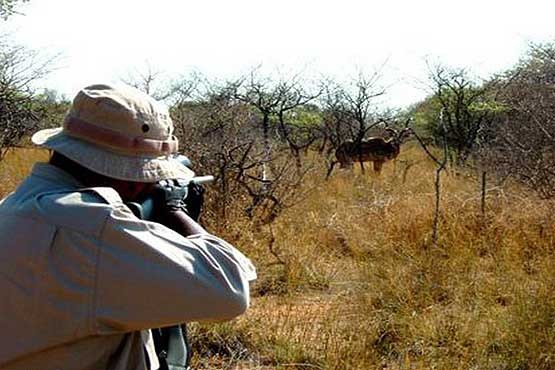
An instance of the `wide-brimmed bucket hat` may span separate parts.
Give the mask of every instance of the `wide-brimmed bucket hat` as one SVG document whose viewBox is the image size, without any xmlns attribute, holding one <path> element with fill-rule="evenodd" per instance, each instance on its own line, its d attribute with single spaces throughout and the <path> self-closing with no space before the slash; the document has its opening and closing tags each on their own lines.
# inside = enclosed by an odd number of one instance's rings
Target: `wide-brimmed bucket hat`
<svg viewBox="0 0 555 370">
<path fill-rule="evenodd" d="M 155 182 L 163 179 L 176 178 L 190 178 L 194 176 L 193 172 L 176 159 L 178 148 L 178 140 L 173 134 L 173 124 L 165 106 L 143 92 L 128 86 L 99 84 L 89 86 L 81 90 L 76 96 L 69 111 L 65 117 L 62 127 L 38 131 L 32 137 L 32 142 L 60 153 L 94 172 L 116 179 L 138 182 Z"/>
</svg>

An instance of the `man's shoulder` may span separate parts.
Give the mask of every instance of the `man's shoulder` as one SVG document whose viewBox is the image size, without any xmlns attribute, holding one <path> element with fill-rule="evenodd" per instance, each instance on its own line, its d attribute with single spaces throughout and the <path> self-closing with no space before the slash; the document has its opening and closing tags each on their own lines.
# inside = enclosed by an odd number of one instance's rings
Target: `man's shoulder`
<svg viewBox="0 0 555 370">
<path fill-rule="evenodd" d="M 106 219 L 112 213 L 114 209 L 122 206 L 123 204 L 120 196 L 114 189 L 105 187 L 95 187 L 71 190 L 48 192 L 38 195 L 35 199 L 36 208 L 43 218 L 54 225 L 93 235 L 99 235 Z"/>
<path fill-rule="evenodd" d="M 108 187 L 93 187 L 89 188 L 80 189 L 79 192 L 86 194 L 90 197 L 90 202 L 97 202 L 100 200 L 103 202 L 112 206 L 119 206 L 123 203 L 122 199 L 117 191 L 112 188 Z"/>
<path fill-rule="evenodd" d="M 62 189 L 54 191 L 47 191 L 36 195 L 36 200 L 40 205 L 51 206 L 57 209 L 51 209 L 51 211 L 56 211 L 61 210 L 65 211 L 72 208 L 81 208 L 98 207 L 109 208 L 120 205 L 122 204 L 122 200 L 118 193 L 113 189 L 108 187 L 92 187 L 90 188 L 68 189 Z M 63 207 L 63 209 L 59 209 L 57 208 Z"/>
</svg>

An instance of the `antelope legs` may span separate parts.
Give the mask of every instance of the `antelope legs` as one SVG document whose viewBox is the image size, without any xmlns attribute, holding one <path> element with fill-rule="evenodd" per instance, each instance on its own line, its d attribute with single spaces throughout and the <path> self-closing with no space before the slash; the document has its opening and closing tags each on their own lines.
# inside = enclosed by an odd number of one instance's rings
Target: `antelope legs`
<svg viewBox="0 0 555 370">
<path fill-rule="evenodd" d="M 374 171 L 378 173 L 379 175 L 381 172 L 382 166 L 384 162 L 385 161 L 373 161 L 373 167 Z"/>
</svg>

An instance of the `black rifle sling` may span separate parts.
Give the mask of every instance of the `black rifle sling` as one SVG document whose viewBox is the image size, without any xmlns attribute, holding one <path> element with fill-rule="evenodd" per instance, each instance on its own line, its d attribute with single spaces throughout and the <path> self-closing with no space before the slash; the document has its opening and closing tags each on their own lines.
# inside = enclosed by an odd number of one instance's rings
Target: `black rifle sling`
<svg viewBox="0 0 555 370">
<path fill-rule="evenodd" d="M 177 325 L 163 328 L 152 329 L 153 337 L 160 364 L 160 370 L 185 370 L 189 368 L 189 363 L 190 355 L 188 342 L 186 339 L 186 329 L 185 325 Z"/>
<path fill-rule="evenodd" d="M 143 203 L 126 203 L 132 212 L 139 218 L 145 220 L 157 221 L 156 219 L 155 204 L 162 199 L 167 206 L 174 208 L 180 209 L 189 214 L 194 220 L 198 222 L 203 202 L 203 198 L 204 190 L 201 185 L 179 180 L 162 180 L 155 189 L 155 199 L 147 198 Z M 189 368 L 190 358 L 190 346 L 187 340 L 186 324 L 182 324 L 168 327 L 152 329 L 153 338 L 156 351 L 160 364 L 160 370 L 185 370 Z M 185 203 L 185 197 L 188 201 L 188 204 Z"/>
</svg>

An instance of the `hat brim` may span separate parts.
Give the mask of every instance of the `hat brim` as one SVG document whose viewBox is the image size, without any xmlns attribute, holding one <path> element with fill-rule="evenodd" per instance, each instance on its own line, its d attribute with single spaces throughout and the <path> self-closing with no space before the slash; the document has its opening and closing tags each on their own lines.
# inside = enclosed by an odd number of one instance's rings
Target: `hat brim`
<svg viewBox="0 0 555 370">
<path fill-rule="evenodd" d="M 156 182 L 160 180 L 174 178 L 189 179 L 194 177 L 194 172 L 175 159 L 171 156 L 159 156 L 155 157 L 141 156 L 129 156 L 120 154 L 68 135 L 63 132 L 63 127 L 51 129 L 47 129 L 36 132 L 31 139 L 34 144 L 51 149 L 69 158 L 92 171 L 115 179 L 138 182 Z"/>
</svg>

